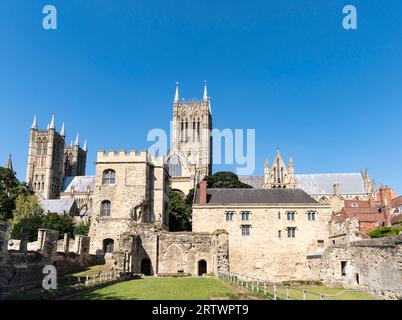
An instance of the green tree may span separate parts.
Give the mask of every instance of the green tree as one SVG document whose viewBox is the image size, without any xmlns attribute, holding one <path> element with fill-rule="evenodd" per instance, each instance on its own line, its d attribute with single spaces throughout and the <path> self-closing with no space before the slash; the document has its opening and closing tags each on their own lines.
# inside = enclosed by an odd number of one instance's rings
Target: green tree
<svg viewBox="0 0 402 320">
<path fill-rule="evenodd" d="M 41 227 L 45 229 L 49 229 L 58 231 L 59 233 L 59 237 L 61 240 L 64 236 L 64 233 L 67 233 L 72 237 L 74 233 L 74 222 L 73 218 L 68 215 L 59 215 L 56 213 L 49 213 L 44 217 L 43 222 Z"/>
<path fill-rule="evenodd" d="M 210 188 L 252 188 L 251 186 L 244 183 L 240 181 L 237 175 L 231 172 L 218 172 L 210 176 L 206 176 L 203 180 L 207 182 L 207 187 Z"/>
<path fill-rule="evenodd" d="M 74 226 L 74 231 L 73 229 L 74 236 L 81 235 L 83 235 L 88 236 L 89 232 L 90 224 L 90 219 L 86 220 L 88 221 L 82 221 Z"/>
<path fill-rule="evenodd" d="M 32 215 L 32 216 L 21 218 L 17 223 L 13 224 L 11 234 L 11 238 L 18 240 L 26 239 L 31 242 L 36 241 L 37 237 L 38 229 L 42 228 L 43 220 L 43 215 Z"/>
<path fill-rule="evenodd" d="M 191 206 L 188 206 L 185 200 L 179 192 L 171 191 L 169 197 L 170 201 L 169 210 L 169 219 L 170 231 L 191 231 Z"/>
<path fill-rule="evenodd" d="M 9 169 L 0 167 L 0 220 L 11 220 L 13 217 L 13 211 L 15 208 L 15 201 L 19 195 L 29 195 L 33 193 L 28 187 L 25 183 L 20 183 L 15 175 L 15 173 Z"/>
<path fill-rule="evenodd" d="M 15 208 L 13 212 L 13 225 L 17 223 L 22 219 L 27 218 L 31 216 L 38 215 L 43 215 L 43 210 L 40 205 L 37 196 L 33 195 L 19 195 L 16 200 L 15 203 Z"/>
</svg>

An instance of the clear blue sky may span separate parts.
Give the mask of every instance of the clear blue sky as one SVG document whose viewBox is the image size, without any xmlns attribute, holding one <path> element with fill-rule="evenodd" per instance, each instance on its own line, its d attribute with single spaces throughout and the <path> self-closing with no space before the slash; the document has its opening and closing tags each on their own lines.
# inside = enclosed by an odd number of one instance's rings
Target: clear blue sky
<svg viewBox="0 0 402 320">
<path fill-rule="evenodd" d="M 39 125 L 44 128 L 54 112 L 59 130 L 65 121 L 69 141 L 78 130 L 81 137 L 89 142 L 88 174 L 93 174 L 95 157 L 97 149 L 145 149 L 148 129 L 169 127 L 175 83 L 180 80 L 182 98 L 201 98 L 204 78 L 208 81 L 213 111 L 214 126 L 218 128 L 256 128 L 256 174 L 263 174 L 264 159 L 273 160 L 276 147 L 280 147 L 285 157 L 293 156 L 297 173 L 354 172 L 367 168 L 378 183 L 382 180 L 402 193 L 401 147 L 402 91 L 402 1 L 358 0 L 217 1 L 197 0 L 186 1 L 48 0 L 2 0 L 0 15 L 0 159 L 3 164 L 10 152 L 13 156 L 15 169 L 21 179 L 25 174 L 29 129 L 34 113 L 38 115 Z M 42 7 L 52 3 L 58 8 L 58 31 L 42 30 Z M 353 3 L 358 9 L 358 31 L 347 31 L 342 28 L 342 7 Z M 215 166 L 214 170 L 235 168 Z"/>
</svg>

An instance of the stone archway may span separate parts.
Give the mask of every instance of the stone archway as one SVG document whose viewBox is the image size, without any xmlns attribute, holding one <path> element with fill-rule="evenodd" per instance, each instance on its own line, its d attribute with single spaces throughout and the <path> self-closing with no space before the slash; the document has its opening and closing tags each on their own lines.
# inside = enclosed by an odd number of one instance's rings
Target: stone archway
<svg viewBox="0 0 402 320">
<path fill-rule="evenodd" d="M 151 260 L 147 258 L 144 258 L 141 262 L 141 273 L 145 275 L 146 276 L 150 276 L 152 275 L 151 264 Z"/>
<path fill-rule="evenodd" d="M 198 276 L 202 276 L 207 273 L 207 262 L 204 260 L 199 260 L 198 263 Z"/>
</svg>

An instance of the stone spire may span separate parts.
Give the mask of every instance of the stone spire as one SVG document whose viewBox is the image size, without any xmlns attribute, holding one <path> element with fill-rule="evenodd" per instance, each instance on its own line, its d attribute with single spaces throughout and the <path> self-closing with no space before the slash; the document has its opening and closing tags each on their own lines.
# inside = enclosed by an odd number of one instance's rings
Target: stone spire
<svg viewBox="0 0 402 320">
<path fill-rule="evenodd" d="M 85 140 L 83 148 L 84 151 L 87 151 L 87 140 Z"/>
<path fill-rule="evenodd" d="M 55 117 L 53 114 L 52 118 L 49 128 L 49 129 L 53 129 L 54 131 L 55 127 Z"/>
<path fill-rule="evenodd" d="M 75 141 L 74 146 L 79 146 L 80 145 L 79 142 L 79 134 L 77 133 Z"/>
<path fill-rule="evenodd" d="M 289 164 L 289 174 L 293 175 L 294 173 L 294 162 L 292 158 L 293 157 L 290 157 Z"/>
<path fill-rule="evenodd" d="M 9 154 L 9 157 L 5 167 L 6 168 L 12 171 L 13 171 L 12 158 L 11 154 Z"/>
<path fill-rule="evenodd" d="M 208 100 L 208 95 L 207 86 L 207 82 L 205 79 L 204 84 L 204 91 L 203 100 L 206 101 Z"/>
<path fill-rule="evenodd" d="M 66 137 L 65 126 L 64 121 L 62 125 L 61 133 L 60 133 L 62 137 Z"/>
<path fill-rule="evenodd" d="M 33 121 L 31 128 L 31 129 L 36 130 L 37 130 L 37 117 L 35 114 Z"/>
<path fill-rule="evenodd" d="M 175 94 L 174 103 L 178 103 L 179 101 L 179 82 L 176 82 L 176 90 Z"/>
</svg>

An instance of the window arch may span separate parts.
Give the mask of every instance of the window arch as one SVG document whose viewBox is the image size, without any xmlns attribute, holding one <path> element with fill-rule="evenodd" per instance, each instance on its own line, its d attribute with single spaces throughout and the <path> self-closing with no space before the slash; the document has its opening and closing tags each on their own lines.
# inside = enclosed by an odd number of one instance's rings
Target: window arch
<svg viewBox="0 0 402 320">
<path fill-rule="evenodd" d="M 114 185 L 115 183 L 116 174 L 114 170 L 110 169 L 103 171 L 102 184 L 105 185 Z"/>
<path fill-rule="evenodd" d="M 182 175 L 182 165 L 179 156 L 176 154 L 175 154 L 170 157 L 168 164 L 169 175 L 173 177 Z"/>
<path fill-rule="evenodd" d="M 106 217 L 110 216 L 111 214 L 111 202 L 107 200 L 101 203 L 101 210 L 100 215 Z"/>
</svg>

